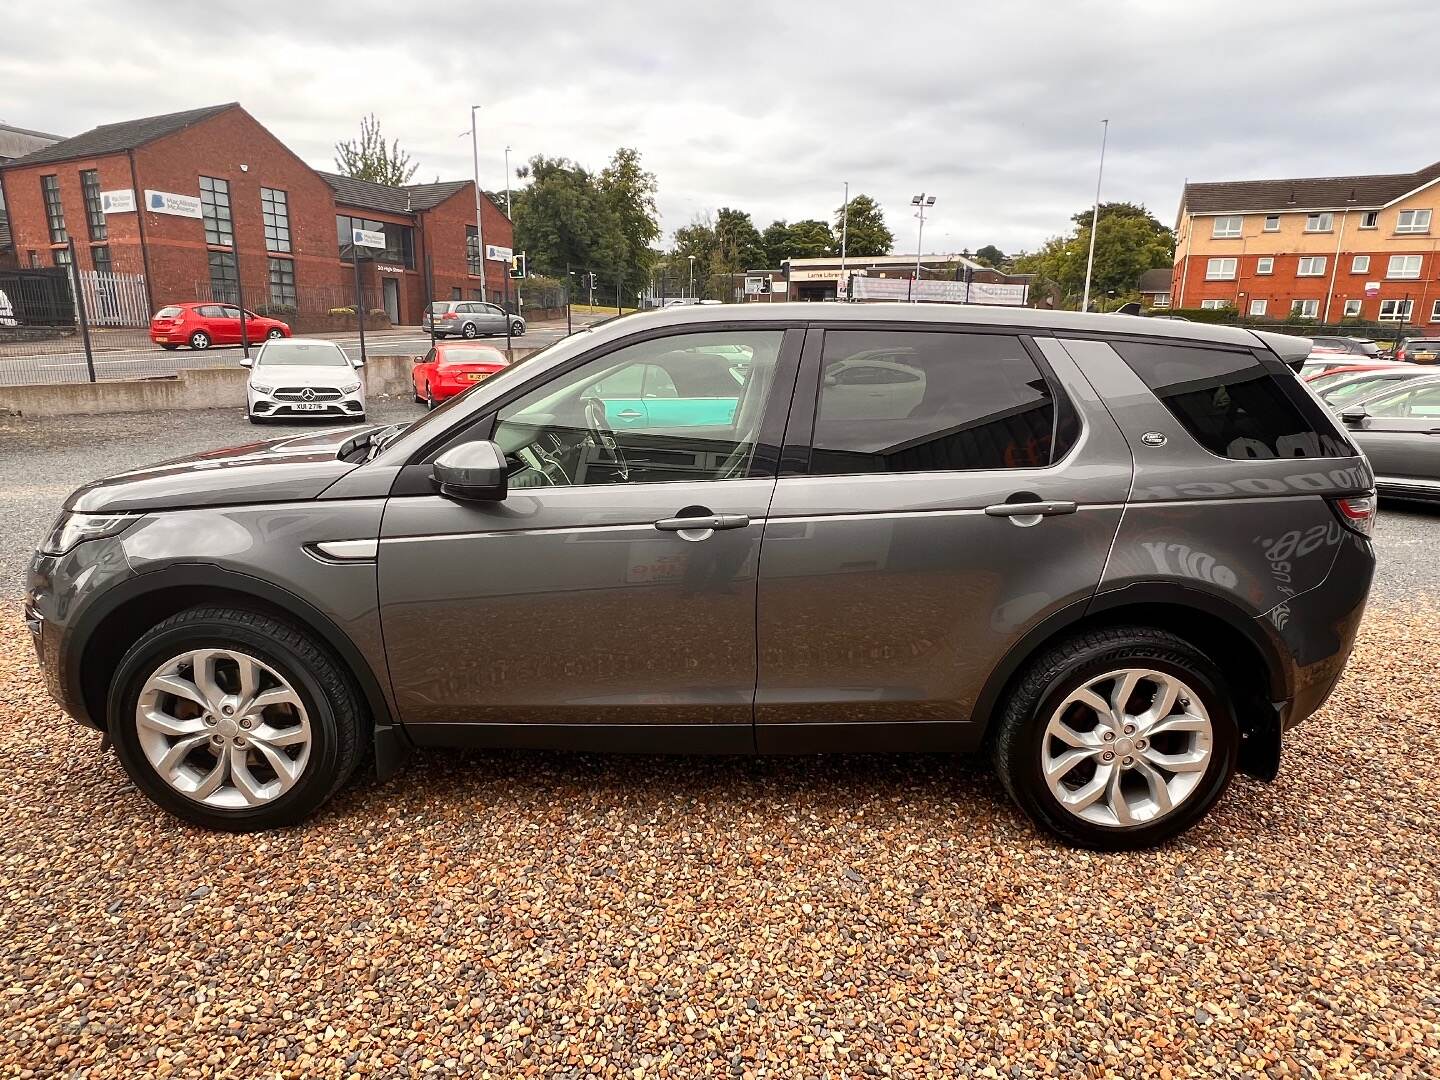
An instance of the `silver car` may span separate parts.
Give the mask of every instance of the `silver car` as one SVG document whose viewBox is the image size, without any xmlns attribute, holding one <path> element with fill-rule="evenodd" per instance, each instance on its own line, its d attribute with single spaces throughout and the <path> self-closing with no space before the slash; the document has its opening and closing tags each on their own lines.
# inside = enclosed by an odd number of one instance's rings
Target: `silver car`
<svg viewBox="0 0 1440 1080">
<path fill-rule="evenodd" d="M 1366 454 L 1374 471 L 1377 490 L 1383 495 L 1411 500 L 1440 501 L 1440 372 L 1426 377 L 1406 380 L 1397 388 L 1393 387 L 1342 408 L 1340 415 L 1352 439 Z"/>
<path fill-rule="evenodd" d="M 504 336 L 506 332 L 506 312 L 497 305 L 476 300 L 464 301 L 434 301 L 422 317 L 422 327 L 427 331 L 433 330 L 437 338 L 456 336 L 471 339 L 482 336 Z M 526 327 L 524 319 L 518 315 L 510 315 L 510 336 L 523 336 Z"/>
</svg>

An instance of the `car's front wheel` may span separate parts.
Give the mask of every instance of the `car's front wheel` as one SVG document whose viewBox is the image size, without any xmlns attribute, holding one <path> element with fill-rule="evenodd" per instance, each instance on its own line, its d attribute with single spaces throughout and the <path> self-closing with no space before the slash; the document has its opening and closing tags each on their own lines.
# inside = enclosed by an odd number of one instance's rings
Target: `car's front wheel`
<svg viewBox="0 0 1440 1080">
<path fill-rule="evenodd" d="M 176 343 L 163 343 L 161 347 L 167 351 L 176 351 L 180 346 Z"/>
<path fill-rule="evenodd" d="M 431 385 L 427 382 L 425 388 L 424 402 L 428 410 L 433 410 L 438 407 L 438 403 L 435 397 Z"/>
<path fill-rule="evenodd" d="M 284 336 L 284 331 L 278 327 L 272 327 L 266 334 L 267 339 L 276 339 Z"/>
<path fill-rule="evenodd" d="M 122 764 L 135 783 L 161 807 L 194 824 L 230 831 L 250 831 L 293 824 L 305 818 L 328 799 L 353 772 L 363 753 L 366 712 L 348 674 L 318 640 L 289 624 L 260 613 L 221 607 L 198 607 L 177 613 L 145 633 L 124 655 L 112 682 L 108 729 Z"/>
<path fill-rule="evenodd" d="M 1065 842 L 1101 850 L 1135 849 L 1163 842 L 1195 824 L 1221 796 L 1235 771 L 1239 742 L 1238 724 L 1224 676 L 1212 661 L 1183 639 L 1152 627 L 1117 627 L 1082 633 L 1055 646 L 1034 660 L 1023 673 L 998 724 L 991 749 L 996 770 L 1007 791 L 1035 822 Z"/>
</svg>

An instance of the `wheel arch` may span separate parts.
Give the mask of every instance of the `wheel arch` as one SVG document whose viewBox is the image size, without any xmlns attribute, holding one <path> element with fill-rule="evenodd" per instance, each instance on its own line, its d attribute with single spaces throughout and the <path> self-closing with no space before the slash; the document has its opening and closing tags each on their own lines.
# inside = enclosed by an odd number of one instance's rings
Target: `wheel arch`
<svg viewBox="0 0 1440 1080">
<path fill-rule="evenodd" d="M 1268 781 L 1278 773 L 1282 719 L 1279 706 L 1295 693 L 1279 645 L 1265 634 L 1261 622 L 1231 601 L 1208 592 L 1169 582 L 1139 583 L 1072 604 L 1041 622 L 1014 645 L 993 671 L 977 699 L 974 714 L 990 736 L 994 721 L 1029 661 L 1060 640 L 1081 631 L 1124 625 L 1141 625 L 1163 629 L 1199 648 L 1218 665 L 1231 683 L 1241 727 L 1240 770 Z"/>
<path fill-rule="evenodd" d="M 325 645 L 355 680 L 372 719 L 377 765 L 383 777 L 394 771 L 409 746 L 373 669 L 348 634 L 324 613 L 294 593 L 266 581 L 210 565 L 182 565 L 139 575 L 110 590 L 102 607 L 89 610 L 76 630 L 77 646 L 68 676 L 72 699 L 82 702 L 94 724 L 104 730 L 108 722 L 111 681 L 122 656 L 144 631 L 183 609 L 208 604 L 218 604 L 267 614 L 309 632 Z"/>
</svg>

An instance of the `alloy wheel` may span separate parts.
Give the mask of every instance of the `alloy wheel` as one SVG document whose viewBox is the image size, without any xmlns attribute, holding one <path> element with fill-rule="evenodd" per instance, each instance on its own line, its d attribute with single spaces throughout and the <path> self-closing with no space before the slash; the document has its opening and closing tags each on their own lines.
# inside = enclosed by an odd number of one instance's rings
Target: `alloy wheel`
<svg viewBox="0 0 1440 1080">
<path fill-rule="evenodd" d="M 1042 772 L 1051 793 L 1066 811 L 1093 825 L 1117 828 L 1152 823 L 1169 815 L 1196 791 L 1210 764 L 1214 742 L 1213 724 L 1203 703 L 1191 687 L 1173 674 L 1145 668 L 1123 668 L 1089 680 L 1067 696 L 1053 712 L 1041 740 Z"/>
<path fill-rule="evenodd" d="M 215 809 L 238 810 L 270 803 L 292 788 L 305 771 L 312 743 L 312 729 L 306 709 L 296 689 L 275 669 L 252 655 L 233 649 L 208 648 L 184 652 L 157 667 L 143 685 L 136 706 L 135 722 L 139 745 L 156 773 L 173 791 Z"/>
</svg>

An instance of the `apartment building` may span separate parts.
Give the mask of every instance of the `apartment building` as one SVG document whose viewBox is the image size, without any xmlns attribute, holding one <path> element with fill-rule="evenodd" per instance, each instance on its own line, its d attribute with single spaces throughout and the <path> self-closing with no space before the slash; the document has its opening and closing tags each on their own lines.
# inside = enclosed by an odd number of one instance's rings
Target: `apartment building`
<svg viewBox="0 0 1440 1080">
<path fill-rule="evenodd" d="M 1170 300 L 1174 308 L 1233 308 L 1246 316 L 1336 322 L 1348 318 L 1426 326 L 1440 321 L 1440 221 L 1434 220 L 1440 204 L 1440 165 L 1440 161 L 1411 173 L 1300 179 L 1190 183 L 1184 190 L 1176 222 L 1177 241 Z"/>
</svg>

